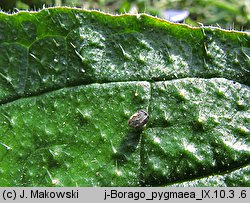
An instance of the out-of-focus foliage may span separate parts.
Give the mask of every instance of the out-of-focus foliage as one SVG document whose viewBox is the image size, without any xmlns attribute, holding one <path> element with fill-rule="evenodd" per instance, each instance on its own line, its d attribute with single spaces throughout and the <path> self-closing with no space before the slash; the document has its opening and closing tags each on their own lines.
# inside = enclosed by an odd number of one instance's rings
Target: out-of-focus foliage
<svg viewBox="0 0 250 203">
<path fill-rule="evenodd" d="M 117 1 L 113 0 L 47 0 L 1 0 L 0 3 L 1 8 L 6 11 L 13 11 L 14 8 L 21 9 L 31 9 L 36 10 L 45 6 L 72 6 L 90 9 L 99 9 L 106 12 L 113 13 L 121 13 L 128 12 L 133 13 L 140 12 L 144 12 L 164 18 L 164 10 L 171 9 L 188 10 L 190 13 L 190 17 L 186 19 L 185 23 L 196 26 L 200 24 L 218 26 L 228 29 L 245 30 L 250 30 L 250 4 L 249 0 L 188 0 L 190 1 L 182 0 L 121 0 Z"/>
</svg>

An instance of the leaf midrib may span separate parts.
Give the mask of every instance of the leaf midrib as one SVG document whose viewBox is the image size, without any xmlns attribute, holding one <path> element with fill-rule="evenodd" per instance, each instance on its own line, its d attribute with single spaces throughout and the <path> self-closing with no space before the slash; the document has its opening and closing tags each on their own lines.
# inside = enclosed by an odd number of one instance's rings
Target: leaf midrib
<svg viewBox="0 0 250 203">
<path fill-rule="evenodd" d="M 55 88 L 46 88 L 48 89 L 37 91 L 39 92 L 28 93 L 21 95 L 17 95 L 13 96 L 10 98 L 3 99 L 0 101 L 0 105 L 3 106 L 24 98 L 30 98 L 38 96 L 41 96 L 45 94 L 49 94 L 60 90 L 67 89 L 76 88 L 95 84 L 102 85 L 113 83 L 125 83 L 144 82 L 148 82 L 152 87 L 152 84 L 159 82 L 176 81 L 186 79 L 208 79 L 206 80 L 213 79 L 225 79 L 229 81 L 235 81 L 226 78 L 206 77 L 201 78 L 193 77 L 188 78 L 184 77 L 182 78 L 173 79 L 165 80 L 154 80 L 153 82 L 148 80 L 135 80 L 137 81 L 132 80 L 124 81 L 102 81 L 101 83 L 95 82 L 89 82 L 83 83 L 83 82 L 72 84 L 67 85 L 63 87 Z M 150 90 L 150 98 L 152 98 L 152 90 Z M 247 86 L 238 82 L 236 83 L 239 83 L 240 85 Z"/>
</svg>

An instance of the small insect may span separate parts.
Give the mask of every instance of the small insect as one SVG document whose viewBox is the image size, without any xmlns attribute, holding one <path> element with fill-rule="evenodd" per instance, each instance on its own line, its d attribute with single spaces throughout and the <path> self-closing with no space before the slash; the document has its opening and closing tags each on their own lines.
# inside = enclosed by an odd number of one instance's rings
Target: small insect
<svg viewBox="0 0 250 203">
<path fill-rule="evenodd" d="M 128 125 L 133 128 L 140 128 L 146 124 L 149 118 L 149 117 L 148 113 L 144 110 L 138 110 L 137 112 L 132 115 L 128 121 Z"/>
</svg>

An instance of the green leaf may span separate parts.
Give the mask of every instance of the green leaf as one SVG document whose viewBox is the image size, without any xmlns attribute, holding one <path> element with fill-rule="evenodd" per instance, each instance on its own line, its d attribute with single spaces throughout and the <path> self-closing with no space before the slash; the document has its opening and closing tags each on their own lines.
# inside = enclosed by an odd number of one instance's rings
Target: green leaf
<svg viewBox="0 0 250 203">
<path fill-rule="evenodd" d="M 207 176 L 209 177 L 199 179 L 192 181 L 185 182 L 177 184 L 173 184 L 172 186 L 177 187 L 198 187 L 196 186 L 203 187 L 227 187 L 228 185 L 236 187 L 240 185 L 240 186 L 245 187 L 249 187 L 249 179 L 250 167 L 248 166 L 234 171 L 232 172 L 228 172 L 227 174 L 219 175 Z"/>
<path fill-rule="evenodd" d="M 249 186 L 249 171 L 250 155 L 249 150 L 250 96 L 249 81 L 250 61 L 250 37 L 248 33 L 228 31 L 210 27 L 194 28 L 179 24 L 174 24 L 146 15 L 130 15 L 114 16 L 95 11 L 90 11 L 66 8 L 52 8 L 34 12 L 22 12 L 12 15 L 0 13 L 0 169 L 0 186 L 139 186 L 186 185 L 201 186 L 206 185 Z M 142 129 L 132 129 L 127 124 L 128 118 L 139 109 L 147 110 L 150 116 L 146 126 Z"/>
</svg>

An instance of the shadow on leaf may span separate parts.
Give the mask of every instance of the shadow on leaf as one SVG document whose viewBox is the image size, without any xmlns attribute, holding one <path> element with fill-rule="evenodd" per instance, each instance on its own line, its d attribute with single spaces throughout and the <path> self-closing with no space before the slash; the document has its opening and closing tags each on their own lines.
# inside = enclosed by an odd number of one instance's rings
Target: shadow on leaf
<svg viewBox="0 0 250 203">
<path fill-rule="evenodd" d="M 117 152 L 113 157 L 115 161 L 115 164 L 120 165 L 121 165 L 125 164 L 129 156 L 136 150 L 138 145 L 140 141 L 140 137 L 142 132 L 142 129 L 130 129 L 126 135 L 122 140 Z"/>
</svg>

